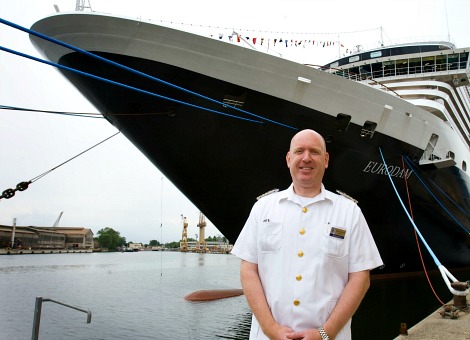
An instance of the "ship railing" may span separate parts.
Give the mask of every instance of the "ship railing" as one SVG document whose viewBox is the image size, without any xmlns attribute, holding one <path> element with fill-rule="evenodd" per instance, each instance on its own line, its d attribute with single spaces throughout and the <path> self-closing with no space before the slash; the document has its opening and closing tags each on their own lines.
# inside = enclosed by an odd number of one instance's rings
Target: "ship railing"
<svg viewBox="0 0 470 340">
<path fill-rule="evenodd" d="M 333 67 L 319 67 L 323 70 L 354 81 L 362 81 L 370 79 L 374 79 L 399 76 L 407 76 L 420 75 L 426 73 L 443 73 L 455 75 L 459 74 L 463 72 L 468 73 L 468 61 L 466 57 L 465 60 L 452 62 L 440 63 L 435 60 L 424 64 L 420 61 L 418 64 L 414 64 L 411 59 L 405 59 L 404 62 L 399 64 L 395 61 L 386 61 L 377 63 L 367 64 L 359 67 L 359 73 L 355 73 L 351 72 L 347 69 L 340 69 Z M 380 68 L 376 69 L 378 65 Z M 310 66 L 314 65 L 306 64 Z"/>
<path fill-rule="evenodd" d="M 392 89 L 388 87 L 384 84 L 374 79 L 372 76 L 364 74 L 358 74 L 348 71 L 350 70 L 338 69 L 337 68 L 318 66 L 320 65 L 304 64 L 307 66 L 313 67 L 351 80 L 359 82 L 363 82 L 365 81 L 370 85 L 384 91 L 393 93 L 395 95 L 401 98 L 399 94 Z"/>
<path fill-rule="evenodd" d="M 456 62 L 454 63 L 448 63 L 428 65 L 418 66 L 412 66 L 392 68 L 386 68 L 386 67 L 381 70 L 375 71 L 372 72 L 372 76 L 375 78 L 391 77 L 395 76 L 410 75 L 426 73 L 437 72 L 445 72 L 452 71 L 465 70 L 466 68 L 465 62 Z M 454 71 L 450 73 L 455 73 Z"/>
</svg>

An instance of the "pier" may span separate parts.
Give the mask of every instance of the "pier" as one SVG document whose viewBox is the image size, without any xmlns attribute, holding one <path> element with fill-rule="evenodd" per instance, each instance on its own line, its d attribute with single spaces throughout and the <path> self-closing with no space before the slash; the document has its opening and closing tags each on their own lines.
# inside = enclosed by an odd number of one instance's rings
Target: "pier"
<svg viewBox="0 0 470 340">
<path fill-rule="evenodd" d="M 406 331 L 407 334 L 401 334 L 394 340 L 405 340 L 403 339 L 416 340 L 445 339 L 462 340 L 470 339 L 470 309 L 467 307 L 467 310 L 458 312 L 457 315 L 450 315 L 442 316 L 443 312 L 443 308 L 440 308 L 417 324 Z M 453 301 L 450 301 L 448 305 L 452 305 Z M 467 306 L 468 306 L 468 298 L 467 300 Z"/>
<path fill-rule="evenodd" d="M 70 253 L 91 253 L 94 251 L 91 249 L 15 249 L 1 248 L 0 251 L 0 255 L 10 255 L 33 254 L 49 254 Z"/>
</svg>

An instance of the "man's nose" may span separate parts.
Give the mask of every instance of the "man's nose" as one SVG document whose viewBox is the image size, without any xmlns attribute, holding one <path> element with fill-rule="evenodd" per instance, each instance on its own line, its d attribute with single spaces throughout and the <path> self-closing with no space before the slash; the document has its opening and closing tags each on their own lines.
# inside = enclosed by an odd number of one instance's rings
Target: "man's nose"
<svg viewBox="0 0 470 340">
<path fill-rule="evenodd" d="M 307 162 L 311 161 L 311 156 L 309 152 L 305 151 L 302 155 L 302 160 L 303 162 Z"/>
</svg>

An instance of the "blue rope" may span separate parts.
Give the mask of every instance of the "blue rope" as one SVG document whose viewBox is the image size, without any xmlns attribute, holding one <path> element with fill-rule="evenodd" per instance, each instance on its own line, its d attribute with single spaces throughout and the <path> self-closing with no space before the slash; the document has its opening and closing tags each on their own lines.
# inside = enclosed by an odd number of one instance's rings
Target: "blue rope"
<svg viewBox="0 0 470 340">
<path fill-rule="evenodd" d="M 432 250 L 429 246 L 417 227 L 407 210 L 397 190 L 390 173 L 389 171 L 380 147 L 379 148 L 380 154 L 382 158 L 387 174 L 398 199 L 400 202 L 405 212 L 413 226 L 418 235 L 432 257 L 436 265 L 440 268 L 441 264 Z"/>
<path fill-rule="evenodd" d="M 427 179 L 432 183 L 437 190 L 441 193 L 450 201 L 462 212 L 466 215 L 470 217 L 470 213 L 466 211 L 459 205 L 448 195 L 435 183 L 428 177 Z M 460 225 L 460 224 L 444 206 L 439 201 L 426 184 L 420 177 L 416 170 L 414 170 L 414 172 L 420 181 L 424 186 L 428 192 L 432 195 L 443 209 Z M 411 169 L 412 168 L 414 167 L 408 157 L 405 157 L 405 161 Z M 465 226 L 461 225 L 465 230 L 467 232 L 468 232 L 465 228 Z"/>
<path fill-rule="evenodd" d="M 52 66 L 70 71 L 85 76 L 129 89 L 156 97 L 174 102 L 192 107 L 203 110 L 234 118 L 256 123 L 262 124 L 262 122 L 246 118 L 235 116 L 225 113 L 207 108 L 202 107 L 171 98 L 160 95 L 147 91 L 114 81 L 91 74 L 78 70 L 62 65 L 45 60 L 16 51 L 0 46 L 0 50 L 33 60 L 42 63 Z"/>
<path fill-rule="evenodd" d="M 212 102 L 235 110 L 278 125 L 292 129 L 297 130 L 297 128 L 272 120 L 263 117 L 224 103 L 211 98 L 170 83 L 137 70 L 131 68 L 113 61 L 66 43 L 37 32 L 0 18 L 0 23 L 2 23 L 9 26 L 53 43 L 75 51 L 88 56 L 99 60 L 130 72 L 158 82 L 188 93 Z"/>
</svg>

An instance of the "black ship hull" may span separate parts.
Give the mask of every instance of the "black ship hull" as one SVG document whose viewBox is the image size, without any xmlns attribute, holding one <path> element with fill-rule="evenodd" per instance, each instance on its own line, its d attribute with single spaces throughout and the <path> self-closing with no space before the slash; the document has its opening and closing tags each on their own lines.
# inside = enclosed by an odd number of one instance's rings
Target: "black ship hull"
<svg viewBox="0 0 470 340">
<path fill-rule="evenodd" d="M 62 53 L 56 60 L 60 64 L 172 99 L 168 100 L 66 71 L 61 71 L 98 109 L 108 121 L 121 131 L 175 186 L 197 206 L 232 243 L 236 240 L 257 196 L 276 188 L 283 190 L 291 182 L 285 159 L 290 140 L 296 131 L 306 128 L 314 129 L 325 137 L 330 155 L 330 164 L 324 179 L 325 187 L 331 191 L 342 192 L 357 200 L 368 222 L 385 264 L 373 272 L 377 274 L 397 274 L 423 270 L 414 229 L 405 210 L 410 211 L 421 233 L 442 264 L 449 268 L 470 267 L 470 222 L 467 215 L 470 210 L 470 181 L 468 175 L 457 167 L 420 166 L 418 162 L 425 150 L 403 138 L 398 138 L 379 131 L 364 131 L 364 126 L 352 121 L 345 125 L 341 115 L 333 115 L 325 110 L 325 102 L 343 101 L 333 92 L 316 106 L 302 104 L 302 98 L 291 100 L 232 81 L 197 72 L 191 65 L 192 60 L 188 59 L 188 66 L 172 64 L 163 60 L 143 58 L 88 48 L 90 52 L 186 89 L 230 104 L 220 105 L 162 83 L 158 83 L 78 53 Z M 360 88 L 344 94 L 351 97 L 351 106 L 362 95 L 370 97 L 383 107 L 376 93 L 358 84 L 352 84 Z M 380 150 L 383 154 L 399 195 L 406 205 L 402 206 L 387 176 Z M 234 103 L 245 111 L 270 119 L 268 122 L 231 109 Z M 437 268 L 425 249 L 421 246 L 426 267 Z M 336 113 L 348 113 L 348 105 L 343 105 Z M 352 82 L 342 79 L 345 93 Z M 281 89 L 285 85 L 281 82 L 271 87 Z M 239 119 L 249 118 L 260 122 Z"/>
</svg>

